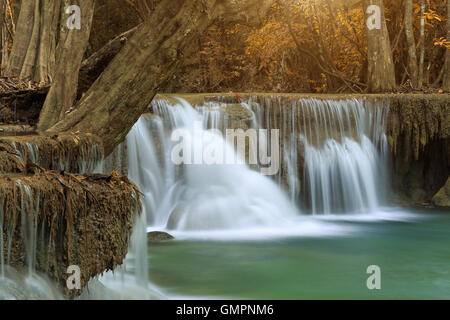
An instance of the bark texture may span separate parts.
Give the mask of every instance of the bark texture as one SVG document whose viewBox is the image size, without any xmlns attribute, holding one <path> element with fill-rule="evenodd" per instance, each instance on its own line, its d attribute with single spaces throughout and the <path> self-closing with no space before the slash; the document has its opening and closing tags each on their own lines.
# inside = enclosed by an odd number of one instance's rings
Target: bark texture
<svg viewBox="0 0 450 320">
<path fill-rule="evenodd" d="M 88 91 L 88 90 L 95 81 L 119 52 L 136 31 L 138 27 L 135 27 L 123 33 L 113 39 L 100 49 L 82 62 L 79 77 L 77 98 L 80 99 L 84 93 Z"/>
<path fill-rule="evenodd" d="M 123 141 L 130 129 L 146 109 L 158 90 L 175 72 L 178 66 L 196 50 L 195 41 L 212 22 L 217 19 L 225 19 L 230 22 L 240 22 L 253 23 L 260 20 L 274 0 L 251 0 L 239 1 L 229 0 L 225 1 L 211 0 L 198 1 L 194 0 L 163 0 L 158 5 L 151 16 L 136 32 L 103 73 L 96 81 L 73 110 L 51 128 L 45 131 L 46 134 L 75 131 L 90 132 L 103 138 L 106 156 L 112 152 L 115 146 Z"/>
<path fill-rule="evenodd" d="M 55 55 L 58 38 L 57 39 L 60 14 L 61 1 L 57 0 L 37 0 L 33 1 L 22 1 L 13 47 L 9 59 L 8 65 L 5 71 L 5 76 L 32 80 L 37 82 L 50 83 L 55 65 Z"/>
<path fill-rule="evenodd" d="M 78 78 L 81 63 L 88 44 L 94 10 L 94 0 L 78 0 L 76 3 L 81 7 L 81 29 L 66 30 L 64 38 L 60 39 L 57 67 L 55 74 L 53 83 L 43 107 L 38 125 L 38 129 L 42 131 L 47 129 L 63 118 L 73 105 L 77 94 Z"/>
<path fill-rule="evenodd" d="M 16 31 L 16 35 L 11 52 L 9 59 L 8 65 L 5 71 L 5 76 L 19 76 L 23 65 L 30 41 L 32 33 L 33 28 L 34 10 L 34 6 L 33 1 L 22 1 L 21 9 L 19 14 Z"/>
<path fill-rule="evenodd" d="M 450 92 L 450 49 L 448 48 L 447 47 L 446 54 L 445 67 L 443 83 L 443 90 Z M 447 12 L 448 16 L 447 21 L 447 39 L 450 39 L 450 1 L 448 0 L 447 3 Z"/>
<path fill-rule="evenodd" d="M 0 1 L 0 30 L 1 34 L 0 38 L 1 44 L 1 74 L 3 75 L 8 62 L 9 54 L 9 45 L 14 33 L 14 20 L 10 28 L 7 17 L 9 17 L 7 13 L 10 8 L 7 1 Z"/>
<path fill-rule="evenodd" d="M 384 5 L 383 0 L 364 0 L 364 8 L 366 20 L 374 18 L 368 12 L 369 6 L 374 5 L 380 7 L 381 23 L 381 28 L 367 29 L 368 65 L 369 63 L 368 74 L 368 86 L 369 92 L 382 92 L 391 91 L 396 88 L 395 70 L 394 67 L 392 54 L 384 11 Z"/>
<path fill-rule="evenodd" d="M 405 9 L 405 16 L 404 20 L 405 26 L 405 32 L 408 48 L 408 70 L 413 87 L 416 88 L 418 85 L 418 74 L 417 57 L 416 44 L 414 35 L 413 22 L 413 0 L 406 0 Z"/>
</svg>

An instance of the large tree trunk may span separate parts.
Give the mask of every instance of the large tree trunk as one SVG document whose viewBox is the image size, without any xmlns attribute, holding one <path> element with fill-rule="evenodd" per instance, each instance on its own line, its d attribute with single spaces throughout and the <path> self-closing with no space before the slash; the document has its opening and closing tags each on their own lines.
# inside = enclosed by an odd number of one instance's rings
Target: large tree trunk
<svg viewBox="0 0 450 320">
<path fill-rule="evenodd" d="M 90 132 L 103 138 L 106 156 L 112 152 L 116 145 L 123 140 L 131 128 L 148 106 L 162 84 L 174 74 L 178 66 L 196 50 L 195 41 L 216 18 L 223 18 L 230 22 L 245 21 L 249 23 L 260 20 L 274 0 L 243 0 L 238 2 L 230 0 L 162 0 L 155 9 L 152 15 L 139 29 L 96 81 L 73 110 L 62 120 L 45 132 L 47 134 L 57 134 L 63 132 Z"/>
<path fill-rule="evenodd" d="M 8 5 L 6 1 L 2 1 L 0 4 L 0 30 L 1 34 L 0 38 L 1 44 L 1 66 L 0 70 L 2 75 L 4 74 L 4 71 L 7 65 L 8 60 L 9 56 L 9 48 L 10 39 L 12 31 L 9 27 L 8 24 L 7 14 L 8 10 Z"/>
<path fill-rule="evenodd" d="M 370 92 L 382 92 L 395 90 L 396 86 L 395 72 L 387 27 L 385 17 L 383 0 L 364 0 L 364 10 L 368 24 L 375 18 L 377 27 L 367 30 L 368 63 L 369 65 L 368 72 L 368 88 Z M 378 6 L 379 10 L 376 14 L 368 8 L 373 5 Z M 382 21 L 377 21 L 379 17 Z"/>
<path fill-rule="evenodd" d="M 450 92 L 450 48 L 447 48 L 446 51 L 445 67 L 443 83 L 443 90 Z M 447 16 L 448 14 L 447 23 L 447 39 L 450 39 L 450 0 L 447 0 Z"/>
<path fill-rule="evenodd" d="M 18 77 L 22 79 L 29 79 L 38 82 L 48 83 L 51 81 L 55 63 L 55 53 L 56 49 L 61 0 L 36 0 L 34 1 L 22 1 L 15 38 L 5 75 L 9 77 Z"/>
<path fill-rule="evenodd" d="M 99 50 L 83 61 L 81 65 L 79 76 L 77 98 L 80 99 L 85 92 L 86 92 L 114 58 L 120 51 L 127 42 L 134 34 L 138 28 L 137 26 L 123 33 L 111 40 Z"/>
<path fill-rule="evenodd" d="M 418 84 L 418 72 L 417 57 L 416 44 L 414 35 L 413 22 L 413 0 L 406 0 L 405 9 L 405 15 L 404 20 L 405 28 L 405 32 L 408 48 L 408 69 L 411 81 L 414 88 L 417 88 Z"/>
<path fill-rule="evenodd" d="M 60 40 L 58 47 L 58 57 L 57 68 L 52 85 L 42 110 L 38 126 L 38 130 L 43 131 L 51 127 L 58 121 L 64 118 L 65 113 L 69 111 L 72 107 L 77 95 L 78 79 L 80 67 L 88 44 L 94 10 L 94 0 L 78 0 L 82 15 L 81 20 L 81 29 L 66 30 L 63 34 L 64 38 Z M 66 16 L 62 21 L 66 20 L 68 16 Z"/>
<path fill-rule="evenodd" d="M 34 9 L 34 1 L 22 1 L 16 29 L 16 34 L 6 70 L 5 71 L 5 76 L 15 77 L 19 77 L 21 72 L 30 41 L 33 29 Z"/>
</svg>

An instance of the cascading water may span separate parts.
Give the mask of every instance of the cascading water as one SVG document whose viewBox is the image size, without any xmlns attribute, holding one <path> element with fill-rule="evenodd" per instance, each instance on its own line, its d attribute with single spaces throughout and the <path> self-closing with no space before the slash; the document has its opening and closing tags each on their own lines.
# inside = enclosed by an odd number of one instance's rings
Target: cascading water
<svg viewBox="0 0 450 320">
<path fill-rule="evenodd" d="M 283 175 L 292 200 L 298 202 L 305 212 L 314 214 L 351 213 L 361 213 L 374 211 L 379 205 L 386 186 L 387 155 L 388 149 L 387 139 L 384 133 L 388 107 L 382 103 L 376 106 L 365 100 L 330 100 L 302 99 L 290 103 L 282 112 L 281 107 L 283 103 L 279 100 L 266 99 L 261 103 L 250 103 L 256 115 L 259 127 L 279 127 L 282 135 L 284 149 L 282 161 L 285 170 L 277 178 L 281 185 Z M 299 148 L 304 148 L 303 172 L 299 167 Z"/>
<path fill-rule="evenodd" d="M 144 206 L 148 212 L 148 224 L 153 228 L 183 231 L 232 229 L 289 224 L 289 219 L 300 217 L 296 204 L 305 213 L 361 213 L 373 211 L 380 203 L 382 191 L 385 187 L 387 140 L 384 131 L 388 107 L 384 105 L 375 106 L 364 100 L 330 100 L 302 99 L 285 103 L 280 99 L 267 98 L 257 103 L 253 98 L 241 106 L 253 112 L 252 128 L 279 129 L 281 136 L 281 169 L 274 179 L 290 195 L 291 203 L 286 202 L 286 195 L 269 180 L 246 166 L 234 165 L 206 165 L 201 163 L 179 166 L 172 161 L 171 154 L 175 144 L 170 135 L 177 129 L 186 129 L 201 148 L 208 144 L 218 145 L 217 149 L 230 149 L 224 139 L 210 134 L 206 129 L 216 129 L 223 132 L 231 125 L 222 103 L 210 103 L 194 108 L 181 98 L 174 106 L 163 100 L 155 100 L 152 106 L 154 114 L 141 117 L 128 135 L 126 144 L 118 150 L 127 149 L 129 175 L 144 193 Z M 201 131 L 196 130 L 194 123 L 202 123 Z M 270 140 L 271 133 L 269 129 L 266 139 Z"/>
<path fill-rule="evenodd" d="M 37 251 L 37 247 L 38 241 L 45 242 L 45 231 L 42 224 L 42 229 L 40 232 L 38 219 L 40 204 L 40 197 L 32 192 L 31 187 L 21 180 L 18 180 L 16 185 L 19 192 L 18 196 L 19 200 L 18 214 L 20 214 L 20 235 L 15 233 L 16 228 L 15 213 L 10 211 L 9 220 L 6 217 L 6 211 L 3 207 L 3 202 L 0 195 L 0 300 L 7 299 L 62 299 L 63 297 L 55 285 L 45 276 L 40 274 L 36 271 Z M 28 270 L 16 270 L 10 266 L 11 252 L 14 238 L 20 239 L 23 243 L 25 262 Z M 5 245 L 3 232 L 6 229 L 7 242 Z"/>
<path fill-rule="evenodd" d="M 226 239 L 260 237 L 316 234 L 320 228 L 324 232 L 333 232 L 322 226 L 315 228 L 311 219 L 304 215 L 298 204 L 306 201 L 300 197 L 301 189 L 303 197 L 308 198 L 308 178 L 302 178 L 312 171 L 313 185 L 321 186 L 327 184 L 327 166 L 316 166 L 312 161 L 319 156 L 338 167 L 345 154 L 363 154 L 354 159 L 355 170 L 350 161 L 348 165 L 360 175 L 363 169 L 372 168 L 371 164 L 365 165 L 364 161 L 377 157 L 376 139 L 382 141 L 381 134 L 373 134 L 374 144 L 365 136 L 382 122 L 372 123 L 372 112 L 362 114 L 366 106 L 356 101 L 345 101 L 337 102 L 313 100 L 300 100 L 284 112 L 279 101 L 268 100 L 264 106 L 251 100 L 240 106 L 254 114 L 248 126 L 257 129 L 279 128 L 281 135 L 281 154 L 282 170 L 272 178 L 265 177 L 245 165 L 232 164 L 207 164 L 193 160 L 193 164 L 178 165 L 173 162 L 172 153 L 177 143 L 171 139 L 175 131 L 182 129 L 190 134 L 195 149 L 203 154 L 214 145 L 214 150 L 235 153 L 233 149 L 221 135 L 212 134 L 209 129 L 215 129 L 223 133 L 233 121 L 225 111 L 225 104 L 209 102 L 194 108 L 185 100 L 180 99 L 172 104 L 165 100 L 155 100 L 152 105 L 153 114 L 142 116 L 129 133 L 125 142 L 116 152 L 126 150 L 128 175 L 137 184 L 144 195 L 144 206 L 147 210 L 147 215 L 149 230 L 169 230 L 181 238 L 189 231 L 188 237 L 225 237 Z M 315 214 L 322 210 L 316 191 L 312 188 L 309 197 Z M 341 159 L 331 152 L 327 159 L 325 149 L 333 141 L 341 147 Z M 368 188 L 362 192 L 365 198 L 361 202 L 361 208 L 366 205 L 366 198 L 370 198 L 376 190 Z M 341 181 L 338 176 L 328 184 L 333 193 Z M 301 160 L 301 147 L 305 148 L 305 168 L 303 174 Z M 332 202 L 336 195 L 327 207 L 330 213 L 339 207 Z M 352 134 L 347 132 L 358 132 L 361 142 L 354 139 Z M 269 129 L 264 137 L 268 142 L 272 137 Z M 383 120 L 383 114 L 374 113 L 378 121 Z M 112 156 L 118 163 L 122 163 L 118 154 Z M 363 117 L 369 124 L 366 129 L 363 125 Z M 342 166 L 341 174 L 345 174 L 346 166 Z M 316 129 L 314 125 L 323 126 L 323 130 Z M 274 109 L 281 117 L 273 116 Z M 376 180 L 366 184 L 372 187 Z M 358 175 L 353 182 L 363 178 Z"/>
<path fill-rule="evenodd" d="M 129 173 L 145 195 L 145 205 L 151 213 L 149 223 L 152 227 L 182 231 L 217 230 L 248 228 L 259 226 L 289 225 L 289 219 L 297 216 L 297 211 L 280 189 L 271 181 L 244 165 L 234 164 L 191 164 L 179 166 L 172 161 L 171 155 L 175 142 L 171 140 L 171 135 L 175 129 L 185 129 L 191 134 L 194 146 L 198 142 L 201 154 L 209 147 L 213 146 L 215 150 L 224 150 L 224 153 L 235 153 L 221 136 L 212 134 L 207 129 L 226 129 L 226 123 L 218 105 L 210 104 L 196 110 L 184 100 L 173 106 L 162 100 L 153 103 L 153 117 L 142 117 L 127 136 Z M 194 123 L 202 123 L 200 130 L 196 130 Z"/>
<path fill-rule="evenodd" d="M 42 216 L 40 211 L 42 207 L 42 202 L 39 192 L 33 191 L 25 179 L 16 181 L 17 205 L 8 207 L 5 199 L 0 194 L 0 300 L 5 299 L 62 299 L 63 297 L 58 286 L 45 276 L 36 271 L 37 262 L 39 257 L 42 267 L 50 269 L 49 253 L 53 250 L 52 245 L 53 232 L 46 230 L 49 226 L 51 231 L 53 222 L 41 221 Z M 71 169 L 82 174 L 102 171 L 103 159 L 103 152 L 97 144 L 81 150 L 81 154 L 75 161 L 67 156 L 63 162 L 61 157 L 52 159 L 51 167 L 62 171 Z M 17 156 L 20 160 L 40 164 L 47 159 L 41 158 L 38 145 L 34 143 L 14 144 Z M 23 262 L 26 267 L 17 269 L 11 267 L 13 249 L 18 242 L 23 248 Z"/>
<path fill-rule="evenodd" d="M 98 144 L 93 145 L 80 149 L 80 155 L 75 161 L 66 155 L 61 154 L 58 158 L 52 159 L 52 163 L 49 164 L 53 170 L 70 172 L 79 174 L 98 173 L 103 171 L 102 167 L 104 159 L 103 156 L 103 152 Z M 28 142 L 21 144 L 14 142 L 13 144 L 16 150 L 17 155 L 23 162 L 27 157 L 27 161 L 37 164 L 42 165 L 41 161 L 45 161 L 40 156 L 39 147 L 37 144 Z"/>
<path fill-rule="evenodd" d="M 144 212 L 138 220 L 132 237 L 129 254 L 122 268 L 90 282 L 88 298 L 109 296 L 114 298 L 147 297 L 165 297 L 161 290 L 150 285 L 147 276 L 148 267 L 146 230 L 167 230 L 178 239 L 267 239 L 271 237 L 333 235 L 351 232 L 351 227 L 339 225 L 311 218 L 305 214 L 308 210 L 313 213 L 366 212 L 376 208 L 379 202 L 379 189 L 385 169 L 384 162 L 387 144 L 383 129 L 388 108 L 384 106 L 375 107 L 364 101 L 350 100 L 340 101 L 298 100 L 285 110 L 281 100 L 266 99 L 263 103 L 257 103 L 253 100 L 241 104 L 242 108 L 252 111 L 253 117 L 248 126 L 255 129 L 279 129 L 281 138 L 281 171 L 271 178 L 265 177 L 245 164 L 220 164 L 196 162 L 196 151 L 203 155 L 210 149 L 235 154 L 234 148 L 227 143 L 221 134 L 209 130 L 215 129 L 222 133 L 231 126 L 232 121 L 224 110 L 224 103 L 206 103 L 202 106 L 193 107 L 184 100 L 178 98 L 176 103 L 156 99 L 152 104 L 153 114 L 143 115 L 129 133 L 125 141 L 108 160 L 115 162 L 112 167 L 128 173 L 129 178 L 136 183 L 144 196 L 143 201 Z M 177 165 L 173 158 L 173 151 L 179 143 L 174 135 L 180 129 L 189 134 L 193 147 L 192 164 Z M 270 142 L 271 136 L 270 130 L 263 137 Z"/>
</svg>

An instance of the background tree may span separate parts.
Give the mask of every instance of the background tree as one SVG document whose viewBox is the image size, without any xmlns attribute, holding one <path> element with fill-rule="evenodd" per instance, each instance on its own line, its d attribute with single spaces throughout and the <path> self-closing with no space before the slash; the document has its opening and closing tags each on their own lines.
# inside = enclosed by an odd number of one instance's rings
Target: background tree
<svg viewBox="0 0 450 320">
<path fill-rule="evenodd" d="M 368 87 L 370 92 L 378 92 L 391 91 L 396 88 L 395 70 L 394 68 L 391 47 L 385 17 L 383 0 L 364 0 L 364 10 L 366 14 L 366 20 L 376 25 L 374 28 L 367 28 L 368 67 Z M 369 10 L 371 5 L 374 5 L 380 8 L 380 12 L 376 12 Z M 380 18 L 382 19 L 376 22 Z M 370 20 L 375 19 L 375 21 Z"/>
<path fill-rule="evenodd" d="M 447 45 L 445 57 L 445 65 L 443 69 L 444 71 L 445 69 L 444 74 L 443 89 L 447 91 L 448 92 L 450 92 L 450 46 Z M 447 1 L 447 44 L 449 40 L 450 42 L 450 1 L 448 0 Z"/>
<path fill-rule="evenodd" d="M 0 3 L 0 29 L 1 35 L 0 39 L 1 43 L 1 74 L 4 75 L 5 69 L 7 67 L 10 53 L 15 33 L 15 8 L 13 0 L 2 0 Z"/>
<path fill-rule="evenodd" d="M 418 78 L 418 62 L 417 57 L 416 44 L 414 35 L 413 16 L 413 0 L 406 0 L 405 9 L 404 28 L 407 42 L 408 50 L 408 69 L 412 84 L 414 88 L 417 88 L 419 83 Z"/>
<path fill-rule="evenodd" d="M 247 0 L 242 2 L 211 0 L 193 2 L 189 1 L 143 0 L 139 1 L 101 0 L 93 0 L 69 2 L 83 7 L 82 29 L 72 33 L 63 28 L 67 19 L 66 9 L 69 1 L 37 0 L 24 1 L 20 13 L 4 14 L 8 23 L 3 26 L 11 28 L 14 23 L 18 32 L 3 46 L 10 56 L 5 71 L 9 71 L 11 76 L 48 83 L 53 82 L 43 109 L 38 131 L 49 134 L 88 130 L 105 136 L 107 143 L 112 145 L 121 140 L 156 92 L 266 91 L 289 92 L 378 92 L 396 90 L 395 84 L 399 82 L 399 90 L 409 92 L 413 90 L 408 84 L 415 72 L 411 72 L 410 62 L 415 60 L 418 67 L 420 59 L 410 59 L 407 24 L 414 39 L 420 39 L 421 19 L 424 23 L 424 38 L 415 43 L 415 51 L 423 52 L 423 91 L 434 90 L 448 83 L 448 70 L 444 62 L 448 61 L 448 24 L 446 20 L 448 3 L 441 0 L 426 0 L 426 9 L 421 16 L 421 0 L 412 1 L 412 10 L 405 8 L 407 0 L 364 0 L 365 10 L 371 3 L 380 6 L 381 28 L 367 31 L 366 21 L 370 15 L 361 10 L 361 0 L 320 0 L 300 1 L 290 0 L 262 1 L 261 6 L 254 0 Z M 81 72 L 81 88 L 76 95 L 80 65 L 88 69 L 90 78 L 86 81 L 86 71 Z M 57 15 L 57 32 L 49 36 L 42 30 L 50 30 Z M 146 8 L 145 15 L 139 15 L 139 7 Z M 10 0 L 10 6 L 16 8 L 18 2 Z M 261 24 L 252 23 L 257 17 Z M 41 59 L 46 53 L 49 59 Z"/>
</svg>

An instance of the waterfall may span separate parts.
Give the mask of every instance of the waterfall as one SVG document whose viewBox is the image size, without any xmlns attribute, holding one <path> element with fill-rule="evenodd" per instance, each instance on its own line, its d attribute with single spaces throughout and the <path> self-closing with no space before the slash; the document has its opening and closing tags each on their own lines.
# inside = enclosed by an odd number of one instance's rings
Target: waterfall
<svg viewBox="0 0 450 320">
<path fill-rule="evenodd" d="M 28 268 L 28 273 L 30 276 L 34 274 L 36 262 L 36 252 L 38 237 L 38 221 L 40 202 L 39 196 L 35 197 L 33 195 L 30 187 L 24 182 L 19 180 L 15 183 L 20 192 L 19 196 L 20 200 L 19 213 L 20 211 L 20 223 L 21 237 L 25 251 L 25 257 L 24 261 Z M 5 270 L 10 261 L 11 252 L 15 228 L 14 215 L 9 220 L 9 224 L 5 227 L 5 210 L 3 206 L 2 198 L 0 196 L 0 277 L 5 277 Z M 5 246 L 4 230 L 7 230 L 6 235 L 8 240 Z M 5 248 L 6 246 L 6 258 L 5 255 Z"/>
<path fill-rule="evenodd" d="M 250 103 L 257 119 L 258 127 L 278 127 L 282 133 L 283 147 L 282 157 L 283 171 L 276 177 L 280 185 L 285 184 L 292 201 L 297 202 L 304 212 L 315 214 L 348 213 L 357 213 L 372 212 L 381 204 L 386 186 L 388 144 L 385 132 L 386 121 L 389 109 L 383 102 L 375 105 L 365 100 L 332 100 L 302 99 L 286 102 L 280 98 L 274 99 L 269 98 L 263 99 L 251 98 Z M 301 159 L 300 149 L 304 149 L 304 159 Z"/>
<path fill-rule="evenodd" d="M 223 138 L 210 133 L 207 129 L 226 129 L 226 120 L 219 104 L 210 103 L 196 110 L 184 100 L 179 99 L 178 104 L 172 105 L 161 99 L 153 103 L 153 116 L 142 116 L 127 137 L 126 143 L 128 151 L 129 175 L 144 194 L 144 204 L 150 213 L 148 222 L 151 227 L 173 230 L 216 230 L 246 228 L 257 226 L 272 226 L 288 224 L 287 218 L 297 216 L 297 211 L 280 189 L 269 179 L 250 169 L 246 165 L 232 164 L 223 165 L 219 164 L 191 164 L 179 166 L 171 160 L 171 153 L 176 143 L 170 138 L 174 130 L 183 128 L 192 134 L 193 142 L 205 145 L 200 153 L 213 146 L 215 150 L 222 150 L 226 153 L 235 153 Z M 203 126 L 196 132 L 194 123 L 199 123 Z"/>
<path fill-rule="evenodd" d="M 388 147 L 384 129 L 387 111 L 383 108 L 373 108 L 373 106 L 365 106 L 362 102 L 354 100 L 319 103 L 316 109 L 311 113 L 310 109 L 304 110 L 317 129 L 319 126 L 325 130 L 321 133 L 316 129 L 316 133 L 306 130 L 301 137 L 305 143 L 305 152 L 304 187 L 307 191 L 304 198 L 311 207 L 312 214 L 323 213 L 327 214 L 336 213 L 353 213 L 372 212 L 379 206 L 381 191 L 378 190 L 380 186 L 385 186 L 386 155 Z M 320 145 L 321 138 L 324 142 Z"/>
<path fill-rule="evenodd" d="M 383 186 L 387 145 L 384 129 L 388 107 L 372 105 L 364 100 L 325 101 L 312 99 L 302 99 L 287 103 L 280 98 L 252 99 L 239 105 L 252 114 L 246 125 L 254 129 L 279 129 L 282 169 L 274 176 L 266 177 L 257 172 L 262 165 L 196 163 L 195 150 L 202 154 L 211 149 L 235 155 L 235 150 L 220 133 L 233 126 L 236 121 L 226 111 L 227 105 L 222 102 L 210 102 L 194 107 L 181 98 L 173 102 L 157 99 L 152 104 L 152 114 L 143 115 L 127 135 L 126 140 L 106 161 L 105 167 L 127 173 L 143 193 L 143 213 L 137 220 L 131 240 L 129 253 L 123 266 L 89 282 L 89 293 L 81 298 L 163 298 L 168 295 L 152 285 L 148 277 L 147 230 L 166 230 L 178 239 L 267 239 L 271 237 L 336 235 L 353 231 L 352 227 L 339 225 L 309 217 L 306 213 L 364 213 L 376 208 L 380 202 L 381 195 L 379 185 Z M 180 142 L 173 138 L 180 129 L 190 134 L 194 154 L 184 155 L 193 158 L 193 164 L 175 164 L 172 152 Z M 273 133 L 266 130 L 262 137 L 270 142 Z"/>
<path fill-rule="evenodd" d="M 370 213 L 382 203 L 386 185 L 388 145 L 385 130 L 389 107 L 382 102 L 375 105 L 364 99 L 330 100 L 309 99 L 287 100 L 280 97 L 253 97 L 240 105 L 253 114 L 247 127 L 257 129 L 280 129 L 281 168 L 277 174 L 270 179 L 262 176 L 255 170 L 255 166 L 202 164 L 176 165 L 170 157 L 176 143 L 170 138 L 174 131 L 183 128 L 192 134 L 194 142 L 207 142 L 229 152 L 232 147 L 222 138 L 208 133 L 211 128 L 224 133 L 234 122 L 225 110 L 228 105 L 221 102 L 207 102 L 194 108 L 187 101 L 180 99 L 173 103 L 157 98 L 152 104 L 153 113 L 141 117 L 127 136 L 126 142 L 115 151 L 129 155 L 125 159 L 119 154 L 113 155 L 116 164 L 126 162 L 129 177 L 137 184 L 144 195 L 144 206 L 147 210 L 147 223 L 153 229 L 163 229 L 183 231 L 235 229 L 259 226 L 276 226 L 289 224 L 290 219 L 306 214 Z M 196 132 L 195 123 L 201 123 L 201 130 Z M 268 130 L 265 137 L 269 142 L 272 132 Z"/>
<path fill-rule="evenodd" d="M 42 251 L 42 249 L 46 233 L 44 227 L 44 223 L 41 223 L 41 232 L 38 231 L 40 222 L 38 220 L 41 201 L 39 194 L 34 193 L 29 185 L 23 180 L 17 180 L 16 185 L 19 202 L 17 210 L 20 215 L 20 219 L 16 219 L 13 207 L 7 220 L 6 216 L 8 210 L 3 207 L 4 201 L 0 195 L 0 300 L 7 299 L 64 299 L 60 289 L 46 276 L 39 273 L 36 269 L 38 250 L 38 240 L 42 245 L 40 254 L 42 259 L 49 260 Z M 16 269 L 10 266 L 11 254 L 14 239 L 21 241 L 24 249 L 23 256 L 23 261 L 26 269 Z M 20 232 L 16 232 L 16 222 L 20 223 Z M 51 231 L 50 233 L 49 247 L 51 243 Z M 6 244 L 4 235 L 6 235 Z"/>
<path fill-rule="evenodd" d="M 80 148 L 80 155 L 72 159 L 76 155 L 71 155 L 70 152 L 66 155 L 62 150 L 54 151 L 55 154 L 60 153 L 59 156 L 52 159 L 45 159 L 45 156 L 41 156 L 39 147 L 36 143 L 26 142 L 24 144 L 13 142 L 14 147 L 18 158 L 23 162 L 26 158 L 33 163 L 34 163 L 51 170 L 71 172 L 73 173 L 82 174 L 97 173 L 102 172 L 103 160 L 103 152 L 98 144 L 97 144 L 84 148 Z"/>
</svg>

